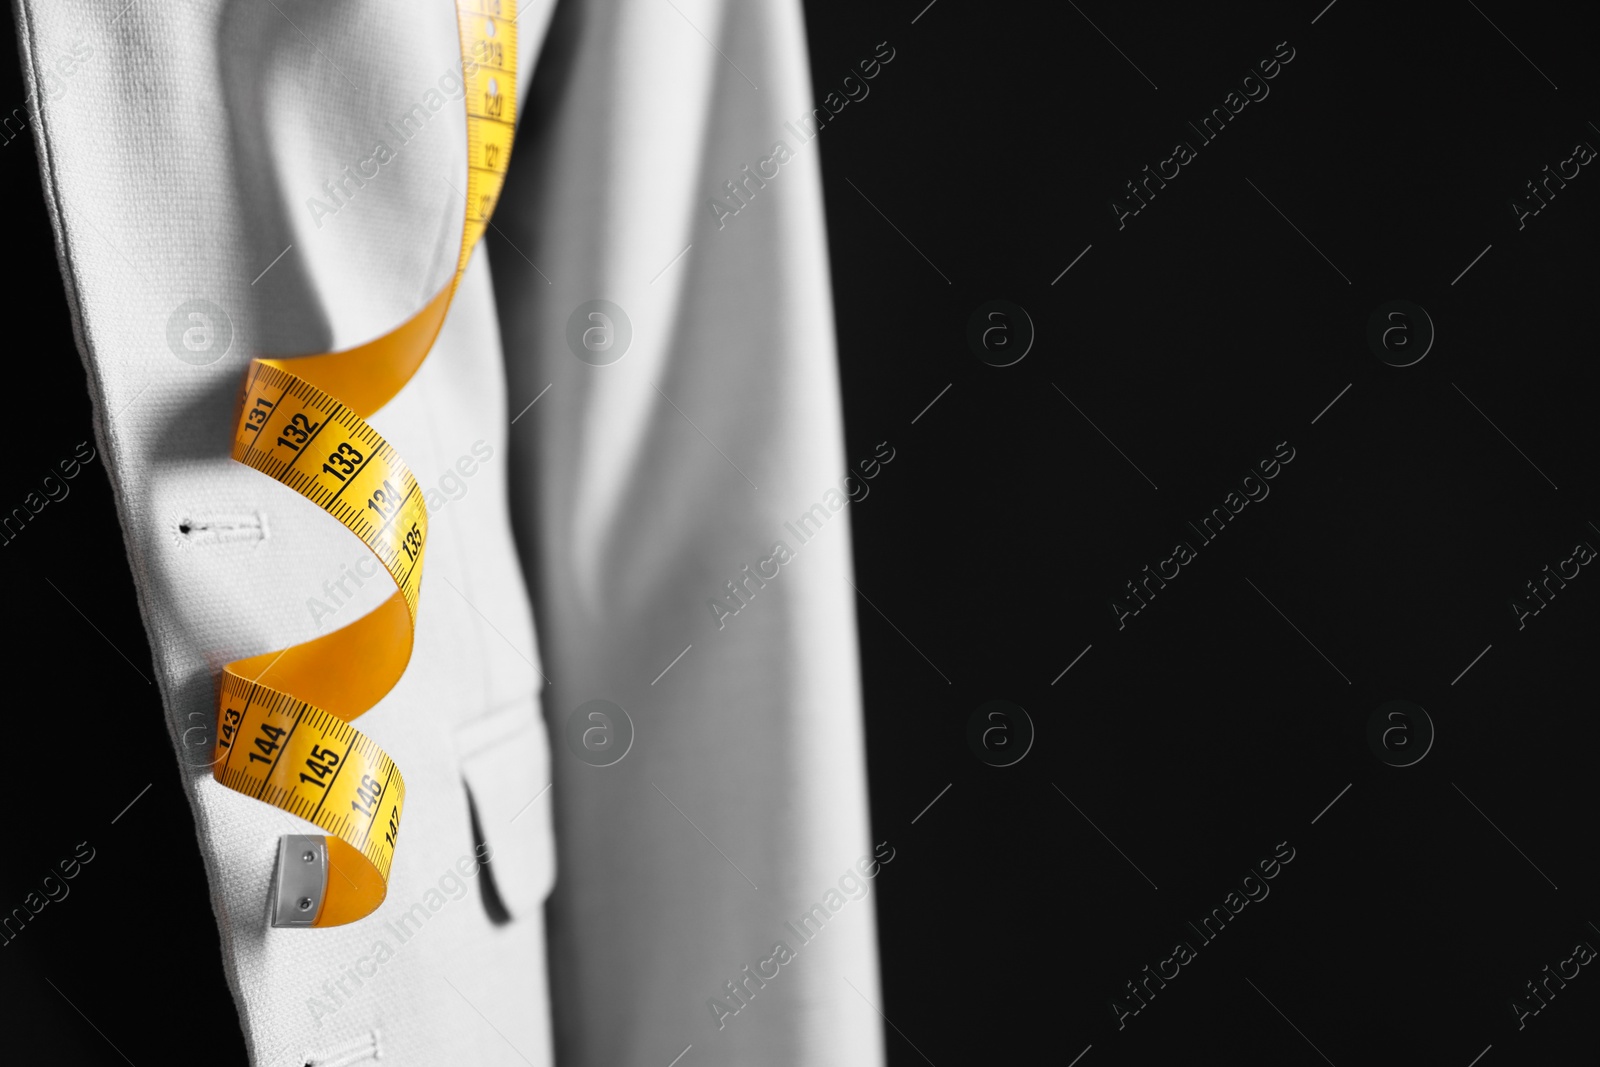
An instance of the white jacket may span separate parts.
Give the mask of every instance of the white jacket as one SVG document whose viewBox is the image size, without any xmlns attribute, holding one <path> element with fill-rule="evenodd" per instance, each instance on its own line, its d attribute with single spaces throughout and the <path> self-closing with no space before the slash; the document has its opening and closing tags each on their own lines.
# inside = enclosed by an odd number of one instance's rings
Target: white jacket
<svg viewBox="0 0 1600 1067">
<path fill-rule="evenodd" d="M 846 508 L 832 505 L 845 474 L 817 154 L 785 125 L 813 107 L 797 1 L 645 0 L 527 1 L 519 16 L 523 111 L 513 175 L 432 354 L 412 382 L 372 421 L 430 491 L 430 533 L 414 656 L 399 686 L 356 724 L 395 757 L 408 784 L 405 821 L 385 904 L 369 919 L 329 930 L 271 929 L 266 906 L 278 836 L 316 828 L 216 784 L 208 770 L 221 664 L 329 632 L 390 594 L 357 540 L 297 494 L 228 459 L 233 402 L 250 357 L 336 351 L 393 328 L 447 283 L 462 224 L 465 154 L 454 9 L 449 0 L 15 0 L 45 194 L 167 717 L 207 869 L 230 982 L 254 1064 L 549 1064 L 737 1064 L 878 1064 L 882 1059 L 868 832 Z M 632 745 L 609 767 L 578 743 L 593 699 L 626 710 L 609 728 Z M 803 544 L 784 525 L 812 515 Z"/>
</svg>

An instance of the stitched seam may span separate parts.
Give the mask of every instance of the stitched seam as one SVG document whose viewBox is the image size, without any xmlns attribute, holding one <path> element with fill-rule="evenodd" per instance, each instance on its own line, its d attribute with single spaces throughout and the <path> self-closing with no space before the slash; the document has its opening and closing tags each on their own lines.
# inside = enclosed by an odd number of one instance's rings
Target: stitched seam
<svg viewBox="0 0 1600 1067">
<path fill-rule="evenodd" d="M 257 512 L 252 514 L 239 515 L 191 516 L 187 513 L 175 524 L 181 543 L 196 545 L 206 545 L 264 541 L 270 538 L 270 530 L 265 513 Z"/>
<path fill-rule="evenodd" d="M 346 1067 L 363 1061 L 381 1059 L 380 1031 L 375 1029 L 361 1037 L 337 1046 L 307 1054 L 304 1058 L 305 1067 Z"/>
</svg>

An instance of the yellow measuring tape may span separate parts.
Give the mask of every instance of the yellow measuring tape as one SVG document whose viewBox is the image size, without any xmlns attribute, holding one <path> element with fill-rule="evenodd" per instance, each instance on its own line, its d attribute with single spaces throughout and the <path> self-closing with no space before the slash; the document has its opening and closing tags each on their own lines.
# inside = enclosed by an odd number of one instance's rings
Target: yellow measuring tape
<svg viewBox="0 0 1600 1067">
<path fill-rule="evenodd" d="M 502 15 L 502 0 L 455 0 L 463 63 L 469 155 L 466 216 L 454 279 L 418 314 L 388 334 L 351 350 L 293 359 L 253 359 L 239 407 L 232 457 L 305 496 L 358 536 L 380 560 L 399 589 L 381 607 L 347 626 L 306 643 L 228 663 L 223 672 L 213 775 L 221 784 L 312 822 L 327 832 L 325 888 L 319 900 L 301 896 L 297 924 L 324 927 L 349 923 L 370 914 L 384 899 L 405 797 L 400 770 L 378 745 L 349 724 L 393 689 L 411 655 L 428 520 L 419 484 L 392 448 L 364 421 L 393 397 L 415 373 L 430 349 L 502 187 L 516 119 L 517 48 L 515 14 Z"/>
</svg>

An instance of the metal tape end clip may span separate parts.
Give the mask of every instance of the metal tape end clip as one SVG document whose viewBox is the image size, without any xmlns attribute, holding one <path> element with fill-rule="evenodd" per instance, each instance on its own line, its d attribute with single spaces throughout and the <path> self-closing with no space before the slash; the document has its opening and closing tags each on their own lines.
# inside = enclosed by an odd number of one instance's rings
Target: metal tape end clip
<svg viewBox="0 0 1600 1067">
<path fill-rule="evenodd" d="M 328 859 L 325 836 L 317 835 L 284 835 L 280 839 L 272 892 L 273 907 L 271 925 L 278 928 L 307 928 L 312 926 L 322 907 L 328 879 Z"/>
</svg>

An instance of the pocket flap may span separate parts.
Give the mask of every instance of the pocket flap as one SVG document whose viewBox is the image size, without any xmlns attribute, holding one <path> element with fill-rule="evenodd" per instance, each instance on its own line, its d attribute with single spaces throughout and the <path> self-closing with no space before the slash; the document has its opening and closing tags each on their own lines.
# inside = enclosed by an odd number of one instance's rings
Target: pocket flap
<svg viewBox="0 0 1600 1067">
<path fill-rule="evenodd" d="M 487 871 L 498 899 L 512 918 L 523 918 L 541 907 L 554 882 L 554 853 L 548 793 L 551 781 L 547 738 L 532 696 L 474 721 L 456 730 L 462 772 L 482 837 L 489 847 Z"/>
</svg>

